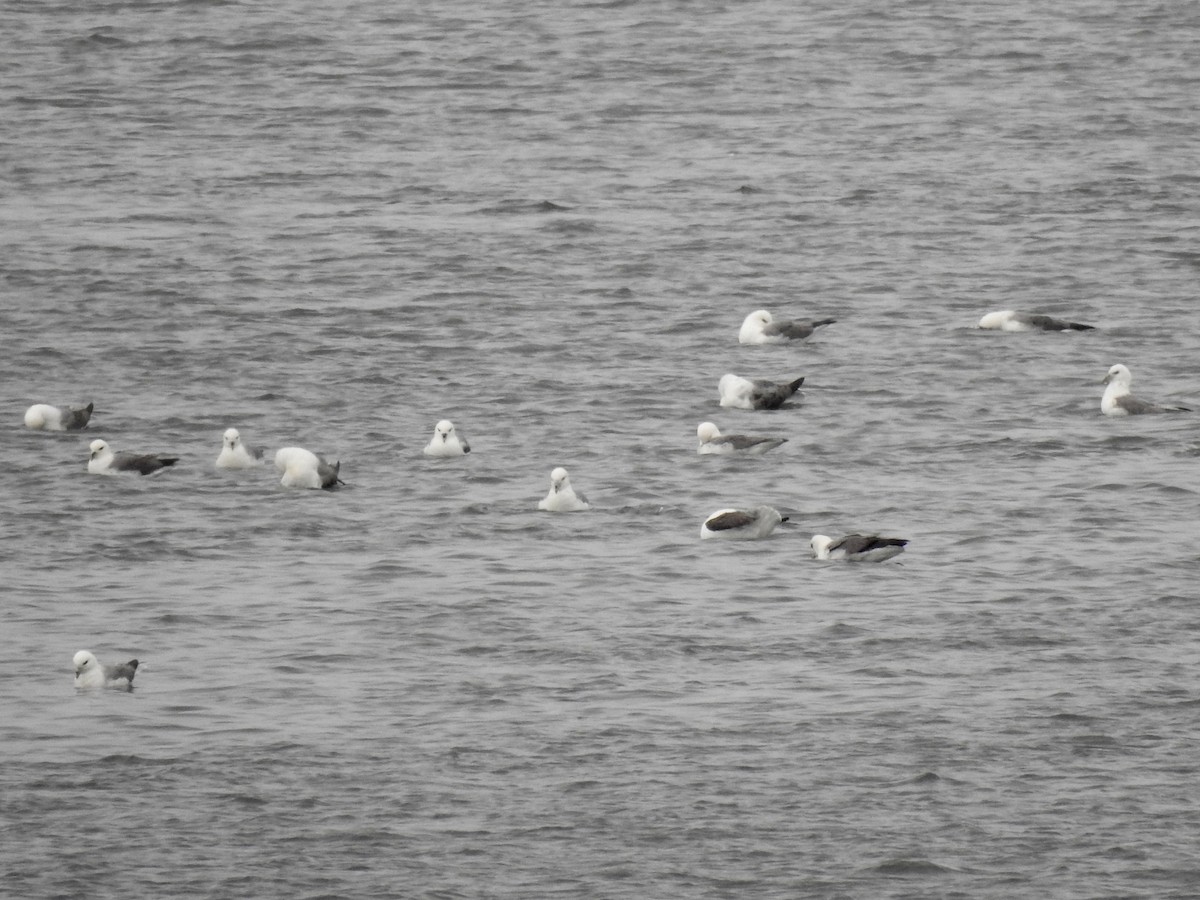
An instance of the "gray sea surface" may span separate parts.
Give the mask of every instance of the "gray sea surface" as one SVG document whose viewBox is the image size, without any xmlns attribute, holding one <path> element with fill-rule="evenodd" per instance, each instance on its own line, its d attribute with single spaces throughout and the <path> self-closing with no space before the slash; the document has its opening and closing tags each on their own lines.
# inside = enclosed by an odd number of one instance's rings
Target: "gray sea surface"
<svg viewBox="0 0 1200 900">
<path fill-rule="evenodd" d="M 9 0 L 0 62 L 0 419 L 6 454 L 0 477 L 0 894 L 13 897 L 330 898 L 1184 898 L 1200 894 L 1199 310 L 1200 238 L 1200 4 L 1151 0 L 983 0 L 489 3 Z M 233 473 L 213 468 L 227 426 L 268 450 L 298 444 L 340 461 L 345 486 L 330 492 L 284 489 L 273 466 Z M 879 566 L 814 562 L 809 537 L 852 530 L 909 538 L 907 552 Z M 720 409 L 716 384 L 722 374 L 805 379 L 802 397 L 775 412 Z M 700 541 L 699 524 L 714 509 L 773 504 L 790 519 L 762 542 Z M 1100 415 L 1101 377 L 1117 361 L 1132 369 L 1136 394 L 1198 412 L 1113 420 Z M 838 319 L 805 343 L 740 346 L 741 319 L 760 307 L 781 316 Z M 175 467 L 148 478 L 87 475 L 88 442 L 182 457 Z M 698 456 L 694 429 L 708 419 L 726 431 L 778 434 L 789 442 L 761 458 Z M 82 648 L 109 664 L 140 659 L 134 691 L 75 691 L 70 660 Z M 1041 311 L 1098 326 L 1089 332 L 1002 334 L 972 327 L 998 309 Z M 84 433 L 26 431 L 25 407 L 95 402 Z M 593 504 L 584 514 L 538 513 L 556 465 Z M 430 459 L 420 452 L 440 418 L 451 418 L 473 447 L 464 459 Z"/>
</svg>

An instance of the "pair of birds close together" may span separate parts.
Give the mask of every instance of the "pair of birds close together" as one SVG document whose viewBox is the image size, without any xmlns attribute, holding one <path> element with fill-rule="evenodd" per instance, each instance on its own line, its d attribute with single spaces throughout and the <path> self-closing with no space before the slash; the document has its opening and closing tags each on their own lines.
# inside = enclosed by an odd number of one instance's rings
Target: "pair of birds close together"
<svg viewBox="0 0 1200 900">
<path fill-rule="evenodd" d="M 562 467 L 555 467 L 550 474 L 550 491 L 538 504 L 538 510 L 556 512 L 575 512 L 590 510 L 590 505 L 583 494 L 574 490 L 571 484 L 567 470 Z M 424 454 L 433 457 L 452 457 L 465 455 L 470 452 L 469 442 L 457 430 L 455 425 L 449 420 L 440 420 L 435 427 L 433 436 L 423 450 Z"/>
<path fill-rule="evenodd" d="M 550 491 L 538 504 L 538 510 L 556 512 L 573 512 L 590 510 L 590 505 L 583 493 L 574 491 L 567 470 L 562 467 L 555 467 L 550 474 Z M 457 430 L 455 425 L 449 420 L 440 420 L 435 427 L 433 436 L 423 450 L 424 454 L 433 457 L 452 457 L 465 455 L 470 452 L 469 442 Z"/>
<path fill-rule="evenodd" d="M 1131 392 L 1132 374 L 1124 364 L 1116 364 L 1111 367 L 1101 382 L 1107 386 L 1101 400 L 1101 410 L 1104 415 L 1115 417 L 1133 415 L 1191 411 L 1186 407 L 1161 405 L 1134 397 Z M 1058 319 L 1042 314 L 1006 310 L 986 314 L 979 320 L 978 327 L 982 329 L 1015 332 L 1040 330 L 1045 331 L 1083 331 L 1094 330 L 1095 326 Z"/>
<path fill-rule="evenodd" d="M 752 510 L 724 509 L 712 513 L 701 526 L 701 539 L 752 540 L 768 537 L 778 525 L 789 520 L 771 506 L 761 506 Z M 878 562 L 887 560 L 901 553 L 909 541 L 904 539 L 852 533 L 835 539 L 825 535 L 814 535 L 809 541 L 814 557 L 820 560 L 836 560 Z"/>
<path fill-rule="evenodd" d="M 340 461 L 332 464 L 320 455 L 301 447 L 293 446 L 278 449 L 274 456 L 275 467 L 282 473 L 281 486 L 311 489 L 330 489 L 343 483 L 340 478 Z M 245 444 L 236 428 L 228 428 L 223 434 L 223 445 L 215 463 L 216 468 L 229 469 L 247 469 L 262 465 L 264 452 L 261 448 L 251 447 Z"/>
<path fill-rule="evenodd" d="M 749 379 L 728 372 L 718 381 L 719 404 L 725 408 L 776 410 L 796 393 L 804 381 L 803 377 L 780 382 L 763 379 Z M 836 319 L 806 320 L 790 319 L 776 320 L 768 310 L 757 310 L 744 318 L 738 337 L 739 343 L 753 345 L 778 344 L 807 339 L 817 328 L 835 323 Z"/>
</svg>

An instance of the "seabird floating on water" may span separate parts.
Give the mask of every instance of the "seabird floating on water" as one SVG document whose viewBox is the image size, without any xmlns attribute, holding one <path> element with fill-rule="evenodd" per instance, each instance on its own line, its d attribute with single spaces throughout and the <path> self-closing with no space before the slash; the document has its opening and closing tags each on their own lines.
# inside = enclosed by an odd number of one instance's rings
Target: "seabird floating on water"
<svg viewBox="0 0 1200 900">
<path fill-rule="evenodd" d="M 882 537 L 875 535 L 865 535 L 854 533 L 835 539 L 822 535 L 814 535 L 810 542 L 815 558 L 822 560 L 837 560 L 879 562 L 892 558 L 902 552 L 909 541 L 904 539 Z"/>
<path fill-rule="evenodd" d="M 89 474 L 115 474 L 121 472 L 135 472 L 141 475 L 148 475 L 175 464 L 179 458 L 122 451 L 114 452 L 104 440 L 98 439 L 91 442 L 88 469 Z"/>
<path fill-rule="evenodd" d="M 92 652 L 87 650 L 80 650 L 74 656 L 73 661 L 75 673 L 75 687 L 87 689 L 109 687 L 119 687 L 130 689 L 139 663 L 138 659 L 132 659 L 128 663 L 109 666 L 103 666 Z"/>
<path fill-rule="evenodd" d="M 95 404 L 90 403 L 84 408 L 61 408 L 46 404 L 36 404 L 29 407 L 25 413 L 24 422 L 27 428 L 35 430 L 60 431 L 70 431 L 81 430 L 87 426 Z"/>
<path fill-rule="evenodd" d="M 1101 402 L 1101 411 L 1106 415 L 1116 417 L 1131 415 L 1190 411 L 1188 407 L 1174 406 L 1163 406 L 1136 398 L 1131 393 L 1132 374 L 1128 368 L 1120 363 L 1111 367 L 1102 382 L 1106 387 Z"/>
<path fill-rule="evenodd" d="M 435 427 L 433 436 L 423 451 L 425 455 L 436 457 L 447 457 L 460 456 L 470 452 L 470 447 L 466 439 L 458 433 L 453 423 L 448 420 L 440 420 Z"/>
<path fill-rule="evenodd" d="M 721 407 L 774 410 L 781 407 L 787 399 L 793 396 L 804 381 L 804 377 L 781 383 L 758 379 L 745 379 L 730 372 L 721 377 L 718 387 Z"/>
<path fill-rule="evenodd" d="M 1038 330 L 1045 331 L 1064 331 L 1073 330 L 1077 331 L 1094 330 L 1094 326 L 1057 319 L 1047 315 L 1006 310 L 985 314 L 977 324 L 980 329 L 1000 330 L 1014 332 Z"/>
<path fill-rule="evenodd" d="M 244 444 L 237 429 L 229 428 L 223 433 L 223 447 L 215 463 L 216 468 L 231 469 L 244 469 L 260 466 L 263 461 L 263 450 L 259 448 L 251 448 Z"/>
<path fill-rule="evenodd" d="M 713 422 L 704 422 L 697 427 L 698 445 L 698 454 L 728 454 L 761 455 L 787 441 L 785 438 L 735 434 L 722 434 Z"/>
<path fill-rule="evenodd" d="M 583 493 L 578 493 L 572 488 L 567 470 L 561 467 L 557 467 L 551 473 L 550 478 L 551 486 L 547 495 L 538 504 L 538 510 L 557 512 L 565 512 L 584 511 L 590 509 L 590 505 Z"/>
<path fill-rule="evenodd" d="M 702 539 L 749 540 L 763 538 L 771 534 L 781 522 L 788 520 L 775 509 L 764 505 L 751 510 L 723 509 L 712 513 L 703 523 L 700 531 Z"/>
<path fill-rule="evenodd" d="M 339 477 L 340 463 L 329 464 L 324 458 L 304 448 L 298 447 L 284 447 L 277 451 L 275 457 L 275 465 L 282 473 L 281 486 L 311 489 L 330 489 L 342 483 Z"/>
<path fill-rule="evenodd" d="M 749 314 L 744 320 L 739 333 L 739 342 L 743 344 L 758 344 L 781 343 L 793 340 L 803 340 L 811 336 L 817 327 L 832 324 L 837 320 L 831 318 L 811 321 L 799 320 L 776 320 L 767 310 L 759 310 Z"/>
</svg>

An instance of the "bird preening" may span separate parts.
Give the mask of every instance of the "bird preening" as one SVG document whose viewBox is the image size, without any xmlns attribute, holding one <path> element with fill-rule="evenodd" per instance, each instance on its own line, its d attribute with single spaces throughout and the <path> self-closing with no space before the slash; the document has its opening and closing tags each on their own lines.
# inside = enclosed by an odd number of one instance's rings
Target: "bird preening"
<svg viewBox="0 0 1200 900">
<path fill-rule="evenodd" d="M 782 408 L 785 402 L 794 396 L 805 380 L 803 376 L 786 382 L 778 382 L 762 379 L 747 379 L 732 373 L 727 373 L 720 378 L 718 385 L 720 406 L 724 407 L 757 410 L 776 410 Z"/>
<path fill-rule="evenodd" d="M 25 426 L 32 430 L 59 431 L 76 431 L 86 428 L 90 420 L 94 407 L 94 403 L 88 403 L 85 407 L 75 408 L 61 408 L 46 404 L 36 404 L 29 407 L 24 416 Z"/>
</svg>

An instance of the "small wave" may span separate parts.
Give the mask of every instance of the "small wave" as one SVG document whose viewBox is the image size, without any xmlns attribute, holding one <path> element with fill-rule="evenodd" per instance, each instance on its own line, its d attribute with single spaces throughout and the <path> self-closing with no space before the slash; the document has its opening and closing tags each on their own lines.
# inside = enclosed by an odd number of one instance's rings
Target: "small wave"
<svg viewBox="0 0 1200 900">
<path fill-rule="evenodd" d="M 571 207 L 565 206 L 546 200 L 539 201 L 521 200 L 507 200 L 494 205 L 478 209 L 475 213 L 483 215 L 508 215 L 553 213 L 570 211 Z"/>
<path fill-rule="evenodd" d="M 550 222 L 541 228 L 545 231 L 550 233 L 565 234 L 591 234 L 599 230 L 599 226 L 594 220 L 582 219 L 570 219 Z"/>
<path fill-rule="evenodd" d="M 886 860 L 875 865 L 869 870 L 886 875 L 900 877 L 908 877 L 949 874 L 953 870 L 928 860 L 908 858 L 895 858 Z"/>
</svg>

